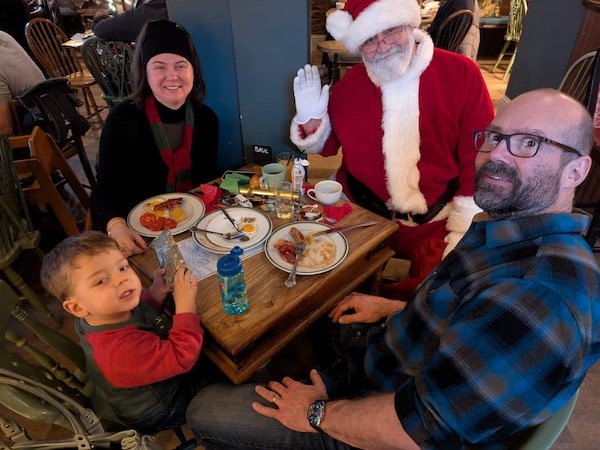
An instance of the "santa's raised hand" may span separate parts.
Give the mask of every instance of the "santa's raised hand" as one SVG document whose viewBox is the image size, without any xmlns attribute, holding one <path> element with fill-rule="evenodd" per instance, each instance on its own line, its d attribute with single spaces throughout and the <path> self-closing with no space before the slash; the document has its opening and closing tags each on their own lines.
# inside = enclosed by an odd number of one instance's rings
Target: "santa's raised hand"
<svg viewBox="0 0 600 450">
<path fill-rule="evenodd" d="M 296 114 L 293 119 L 296 123 L 301 125 L 306 123 L 312 119 L 322 119 L 327 113 L 327 109 L 329 97 L 329 85 L 321 86 L 321 81 L 318 67 L 306 64 L 303 68 L 298 70 L 297 75 L 294 79 L 293 86 L 296 109 Z"/>
</svg>

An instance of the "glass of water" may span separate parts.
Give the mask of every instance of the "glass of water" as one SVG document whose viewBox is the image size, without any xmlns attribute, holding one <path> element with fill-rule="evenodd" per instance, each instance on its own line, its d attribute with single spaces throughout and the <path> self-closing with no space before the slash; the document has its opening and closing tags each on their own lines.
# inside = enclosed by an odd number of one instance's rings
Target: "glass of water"
<svg viewBox="0 0 600 450">
<path fill-rule="evenodd" d="M 281 219 L 291 219 L 293 215 L 294 207 L 292 185 L 292 183 L 288 181 L 281 181 L 274 183 L 270 183 L 269 188 L 275 191 L 275 204 L 277 217 Z"/>
</svg>

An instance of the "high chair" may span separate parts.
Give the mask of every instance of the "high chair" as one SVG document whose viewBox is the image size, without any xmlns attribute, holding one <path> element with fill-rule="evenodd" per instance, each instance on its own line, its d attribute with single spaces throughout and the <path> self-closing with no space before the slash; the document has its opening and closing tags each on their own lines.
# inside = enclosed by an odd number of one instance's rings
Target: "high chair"
<svg viewBox="0 0 600 450">
<path fill-rule="evenodd" d="M 85 210 L 89 210 L 90 198 L 55 142 L 40 127 L 35 127 L 30 135 L 10 137 L 9 141 L 13 149 L 28 146 L 31 152 L 31 158 L 27 159 L 14 161 L 17 172 L 23 183 L 26 179 L 30 184 L 23 187 L 23 191 L 28 202 L 32 204 L 47 205 L 51 208 L 68 236 L 79 234 L 81 230 L 89 228 L 89 222 L 85 223 L 79 227 L 52 179 L 51 174 L 56 171 L 64 178 L 64 182 L 71 188 Z"/>
</svg>

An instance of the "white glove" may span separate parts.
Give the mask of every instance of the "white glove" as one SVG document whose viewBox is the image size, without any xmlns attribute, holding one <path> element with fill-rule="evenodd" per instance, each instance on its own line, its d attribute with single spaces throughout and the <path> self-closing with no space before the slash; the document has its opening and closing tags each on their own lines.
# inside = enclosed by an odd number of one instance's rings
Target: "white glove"
<svg viewBox="0 0 600 450">
<path fill-rule="evenodd" d="M 301 125 L 306 123 L 312 119 L 320 119 L 327 114 L 327 110 L 329 95 L 329 85 L 321 86 L 321 81 L 318 67 L 307 65 L 303 68 L 299 69 L 293 83 L 296 111 L 293 121 Z"/>
</svg>

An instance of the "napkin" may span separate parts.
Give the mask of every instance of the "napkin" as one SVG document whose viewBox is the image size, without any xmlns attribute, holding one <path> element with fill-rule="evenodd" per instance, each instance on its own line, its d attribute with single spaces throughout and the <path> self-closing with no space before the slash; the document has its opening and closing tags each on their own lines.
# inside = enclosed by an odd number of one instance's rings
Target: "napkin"
<svg viewBox="0 0 600 450">
<path fill-rule="evenodd" d="M 198 192 L 194 192 L 195 195 L 202 200 L 206 208 L 206 213 L 207 213 L 215 209 L 218 201 L 222 197 L 222 192 L 220 188 L 216 186 L 206 184 L 202 184 L 197 187 Z"/>
<path fill-rule="evenodd" d="M 220 186 L 222 190 L 223 189 L 236 194 L 240 193 L 239 186 L 240 184 L 244 185 L 250 183 L 250 177 L 239 173 L 227 173 L 221 182 Z"/>
<path fill-rule="evenodd" d="M 352 212 L 352 207 L 348 202 L 340 206 L 324 206 L 325 219 L 329 222 L 335 223 L 344 217 Z"/>
</svg>

